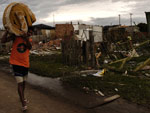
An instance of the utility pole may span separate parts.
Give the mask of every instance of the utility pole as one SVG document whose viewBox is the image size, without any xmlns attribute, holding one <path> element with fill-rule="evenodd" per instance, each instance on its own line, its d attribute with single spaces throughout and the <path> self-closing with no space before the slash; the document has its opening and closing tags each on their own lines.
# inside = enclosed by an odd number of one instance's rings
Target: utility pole
<svg viewBox="0 0 150 113">
<path fill-rule="evenodd" d="M 132 27 L 132 15 L 134 14 L 130 13 L 130 24 Z"/>
<path fill-rule="evenodd" d="M 53 13 L 53 27 L 55 27 L 55 17 Z"/>
<path fill-rule="evenodd" d="M 146 16 L 147 24 L 148 31 L 150 34 L 150 12 L 145 12 Z"/>
<path fill-rule="evenodd" d="M 118 17 L 119 15 L 119 26 L 121 26 L 121 20 L 120 19 L 121 15 L 119 13 Z"/>
</svg>

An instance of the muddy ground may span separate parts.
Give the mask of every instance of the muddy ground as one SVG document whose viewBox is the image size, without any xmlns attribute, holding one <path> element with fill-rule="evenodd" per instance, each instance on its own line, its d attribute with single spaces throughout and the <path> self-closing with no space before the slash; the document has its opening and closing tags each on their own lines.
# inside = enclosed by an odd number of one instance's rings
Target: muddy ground
<svg viewBox="0 0 150 113">
<path fill-rule="evenodd" d="M 36 88 L 33 87 L 29 85 L 27 85 L 26 96 L 30 102 L 29 101 L 28 108 L 28 112 L 26 113 L 84 113 L 88 112 L 84 109 L 69 103 L 64 100 L 61 100 L 56 97 L 49 95 L 45 94 Z M 7 73 L 0 71 L 0 113 L 21 113 L 21 103 L 20 103 L 18 95 L 16 90 L 17 88 L 15 80 L 12 76 Z"/>
<path fill-rule="evenodd" d="M 102 105 L 104 106 L 99 106 L 93 109 L 88 109 L 87 104 L 88 106 L 88 104 L 93 106 L 95 102 L 94 101 L 90 101 L 90 99 L 86 99 L 89 95 L 86 97 L 83 95 L 80 96 L 80 92 L 77 97 L 77 95 L 73 95 L 72 98 L 73 101 L 68 101 L 67 99 L 63 98 L 57 94 L 57 95 L 51 93 L 53 92 L 49 91 L 48 91 L 45 89 L 38 88 L 37 86 L 33 86 L 29 84 L 27 84 L 26 91 L 26 96 L 30 102 L 28 105 L 28 109 L 27 113 L 149 113 L 150 111 L 150 109 L 147 108 L 142 106 L 131 103 L 126 101 L 121 98 L 115 101 L 108 104 Z M 17 85 L 13 76 L 8 72 L 3 70 L 4 66 L 2 65 L 0 65 L 0 113 L 21 113 L 21 105 L 17 92 Z M 81 103 L 81 105 L 73 102 L 74 100 L 78 100 L 78 102 L 83 102 L 83 106 Z M 95 99 L 96 103 L 101 101 L 101 98 L 99 101 Z"/>
</svg>

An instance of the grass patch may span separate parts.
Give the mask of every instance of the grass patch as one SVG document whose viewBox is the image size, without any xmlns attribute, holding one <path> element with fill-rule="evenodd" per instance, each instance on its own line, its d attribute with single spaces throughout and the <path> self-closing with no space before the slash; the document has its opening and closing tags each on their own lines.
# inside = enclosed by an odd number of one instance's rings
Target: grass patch
<svg viewBox="0 0 150 113">
<path fill-rule="evenodd" d="M 117 94 L 121 95 L 121 97 L 127 100 L 138 104 L 150 106 L 150 79 L 142 77 L 137 76 L 131 77 L 130 74 L 127 78 L 127 76 L 122 76 L 122 73 L 119 73 L 110 71 L 106 72 L 103 78 L 100 78 L 89 75 L 87 77 L 79 76 L 71 76 L 73 71 L 75 71 L 81 69 L 81 68 L 67 66 L 62 63 L 63 62 L 62 59 L 61 54 L 57 54 L 53 55 L 49 55 L 43 56 L 31 55 L 30 58 L 30 62 L 31 66 L 30 67 L 30 71 L 37 74 L 42 76 L 53 77 L 62 77 L 62 79 L 63 83 L 68 84 L 71 86 L 78 88 L 82 90 L 83 90 L 83 87 L 87 87 L 91 90 L 92 90 L 96 89 L 101 91 L 106 95 L 112 95 L 117 93 Z M 140 57 L 134 58 L 126 63 L 123 69 L 123 73 L 126 70 L 134 69 L 140 62 L 144 61 L 149 57 L 147 56 L 144 56 Z M 1 59 L 0 62 L 2 64 L 9 64 L 8 61 L 8 59 Z M 113 64 L 114 67 L 117 67 L 121 64 Z M 118 92 L 116 92 L 115 88 L 119 89 L 118 90 Z M 142 71 L 136 73 L 140 74 Z"/>
<path fill-rule="evenodd" d="M 150 79 L 135 77 L 131 77 L 123 76 L 118 74 L 112 73 L 106 73 L 103 78 L 93 77 L 95 76 L 90 75 L 86 77 L 79 76 L 69 77 L 65 77 L 61 80 L 66 84 L 68 84 L 74 87 L 81 89 L 83 89 L 83 87 L 87 87 L 91 90 L 92 90 L 96 89 L 101 91 L 106 95 L 118 94 L 122 96 L 121 97 L 129 101 L 139 104 L 146 105 L 150 105 Z M 115 88 L 119 89 L 118 90 L 118 92 L 115 91 Z"/>
<path fill-rule="evenodd" d="M 30 58 L 30 62 L 31 66 L 30 67 L 30 71 L 39 75 L 44 76 L 55 78 L 56 77 L 69 76 L 71 73 L 72 72 L 78 69 L 76 67 L 72 67 L 65 65 L 62 63 L 62 59 L 61 54 L 56 54 L 54 55 L 50 55 L 42 56 L 32 55 Z"/>
</svg>

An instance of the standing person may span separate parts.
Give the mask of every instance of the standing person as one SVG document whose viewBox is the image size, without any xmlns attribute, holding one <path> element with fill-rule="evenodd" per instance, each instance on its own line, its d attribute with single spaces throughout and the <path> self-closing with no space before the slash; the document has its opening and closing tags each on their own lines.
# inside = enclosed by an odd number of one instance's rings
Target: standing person
<svg viewBox="0 0 150 113">
<path fill-rule="evenodd" d="M 11 55 L 9 61 L 9 62 L 12 66 L 14 74 L 15 77 L 18 85 L 18 92 L 20 99 L 20 100 L 22 104 L 22 110 L 25 111 L 27 110 L 27 100 L 25 98 L 24 93 L 25 89 L 25 85 L 28 73 L 29 65 L 29 50 L 31 50 L 32 46 L 30 42 L 31 42 L 30 35 L 31 37 L 31 31 L 31 30 L 29 30 L 30 32 L 26 33 L 25 32 L 22 36 L 18 36 L 12 35 L 10 37 L 7 29 L 3 36 L 1 40 L 1 43 L 5 43 L 11 41 L 12 39 L 13 43 L 11 53 Z"/>
</svg>

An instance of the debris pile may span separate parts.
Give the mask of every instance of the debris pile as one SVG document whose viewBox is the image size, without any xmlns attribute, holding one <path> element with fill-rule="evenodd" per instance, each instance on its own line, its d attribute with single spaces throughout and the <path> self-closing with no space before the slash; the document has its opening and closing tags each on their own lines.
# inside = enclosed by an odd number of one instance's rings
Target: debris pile
<svg viewBox="0 0 150 113">
<path fill-rule="evenodd" d="M 61 48 L 61 40 L 59 39 L 55 40 L 51 40 L 47 42 L 43 41 L 41 41 L 38 43 L 33 42 L 33 46 L 31 52 L 30 51 L 31 54 L 40 55 L 40 56 L 43 55 L 50 55 L 56 53 L 55 51 L 58 50 L 62 49 Z"/>
</svg>

